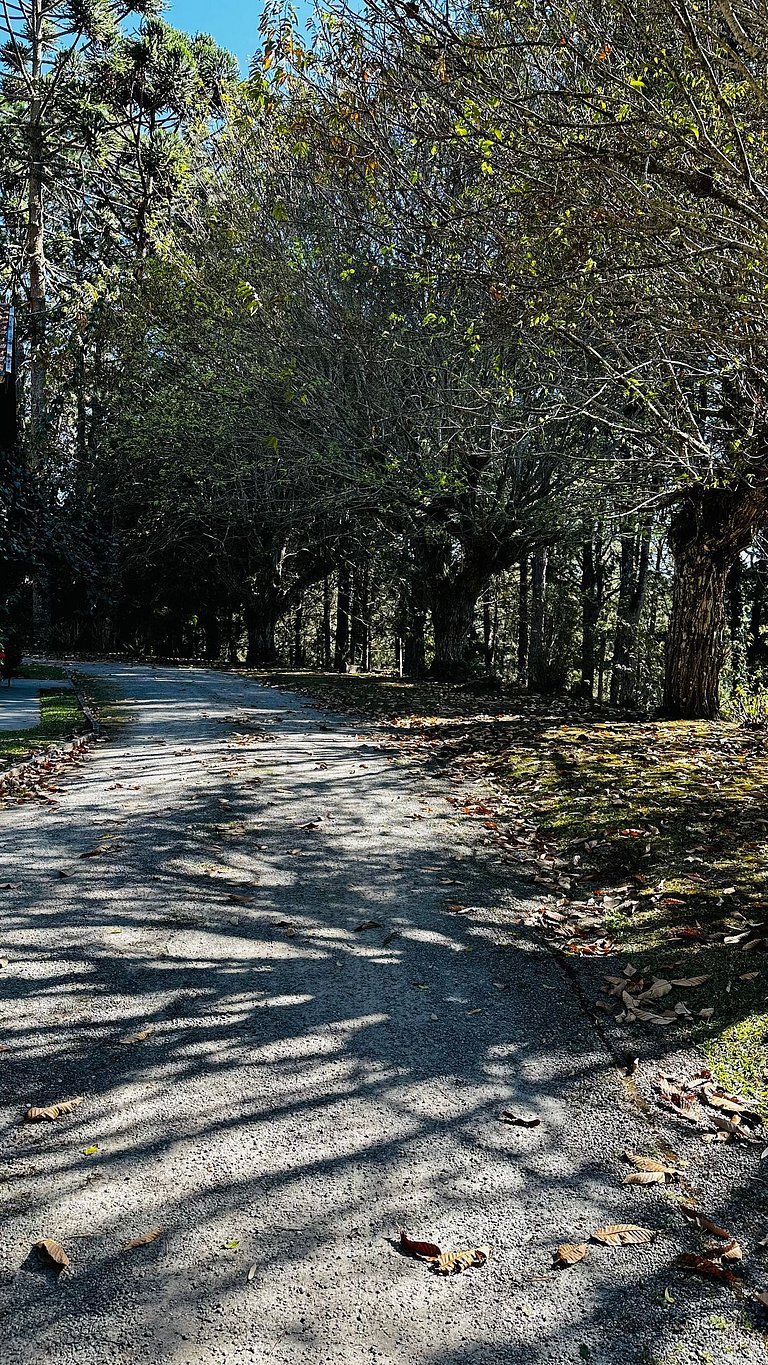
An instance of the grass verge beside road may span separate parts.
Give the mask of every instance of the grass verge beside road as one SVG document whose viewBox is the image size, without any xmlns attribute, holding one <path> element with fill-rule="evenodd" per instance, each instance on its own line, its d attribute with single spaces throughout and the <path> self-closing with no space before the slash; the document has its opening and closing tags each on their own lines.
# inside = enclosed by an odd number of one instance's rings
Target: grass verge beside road
<svg viewBox="0 0 768 1365">
<path fill-rule="evenodd" d="M 88 731 L 88 726 L 78 701 L 76 693 L 72 688 L 47 688 L 40 691 L 40 724 L 33 728 L 14 731 L 0 731 L 0 769 L 14 765 L 53 745 L 64 743 Z M 114 726 L 120 723 L 121 716 L 119 701 L 111 685 L 102 679 L 76 672 L 72 676 L 77 691 L 90 706 L 103 726 Z M 51 666 L 25 665 L 19 675 L 35 679 L 65 679 L 69 676 L 63 669 Z"/>
<path fill-rule="evenodd" d="M 40 697 L 40 724 L 34 728 L 15 731 L 0 731 L 0 766 L 7 766 L 16 763 L 53 744 L 72 738 L 86 729 L 85 721 L 74 692 L 68 688 L 42 690 Z"/>
<path fill-rule="evenodd" d="M 536 883 L 543 913 L 599 916 L 601 928 L 582 941 L 562 931 L 561 949 L 578 959 L 603 937 L 609 946 L 601 961 L 607 974 L 617 975 L 628 962 L 646 981 L 706 978 L 701 984 L 680 989 L 653 1007 L 652 1014 L 679 1000 L 688 1013 L 671 1023 L 640 1022 L 665 1045 L 690 1040 L 702 1045 L 718 1078 L 746 1093 L 768 1112 L 768 969 L 768 734 L 729 722 L 634 721 L 566 699 L 537 698 L 513 691 L 483 696 L 463 687 L 357 676 L 281 672 L 261 675 L 268 681 L 307 693 L 325 706 L 376 722 L 399 739 L 405 752 L 450 772 L 456 809 L 482 821 L 503 857 Z M 607 1013 L 621 1013 L 622 1005 L 608 996 L 600 1002 Z"/>
</svg>

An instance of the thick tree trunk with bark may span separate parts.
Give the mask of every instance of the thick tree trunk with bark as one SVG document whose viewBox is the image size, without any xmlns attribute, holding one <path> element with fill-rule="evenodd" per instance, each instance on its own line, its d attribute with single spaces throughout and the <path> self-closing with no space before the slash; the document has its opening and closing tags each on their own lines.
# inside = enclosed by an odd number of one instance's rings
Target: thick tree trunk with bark
<svg viewBox="0 0 768 1365">
<path fill-rule="evenodd" d="M 667 636 L 664 712 L 672 718 L 716 718 L 719 712 L 719 686 L 725 651 L 726 624 L 725 591 L 728 572 L 736 556 L 749 545 L 757 527 L 768 515 L 768 490 L 740 484 L 727 489 L 691 488 L 682 498 L 671 520 L 669 539 L 675 567 L 672 608 Z"/>
<path fill-rule="evenodd" d="M 434 655 L 429 671 L 430 675 L 443 681 L 459 680 L 467 676 L 469 669 L 468 651 L 474 622 L 475 608 L 482 586 L 470 579 L 459 580 L 453 579 L 438 586 L 434 585 L 430 594 L 430 607 L 434 636 Z"/>
<path fill-rule="evenodd" d="M 279 614 L 277 602 L 270 596 L 265 596 L 247 604 L 244 615 L 247 637 L 247 646 L 246 663 L 251 666 L 275 663 L 277 656 L 275 633 Z"/>
</svg>

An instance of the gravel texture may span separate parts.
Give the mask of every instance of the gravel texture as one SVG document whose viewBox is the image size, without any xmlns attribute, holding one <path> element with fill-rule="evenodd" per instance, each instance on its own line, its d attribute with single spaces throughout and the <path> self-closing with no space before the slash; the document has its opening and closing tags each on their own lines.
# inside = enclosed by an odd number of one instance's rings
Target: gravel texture
<svg viewBox="0 0 768 1365">
<path fill-rule="evenodd" d="M 763 1287 L 756 1239 L 768 1191 L 754 1181 L 760 1150 L 705 1147 L 670 1116 L 645 1115 L 554 955 L 511 930 L 504 910 L 527 897 L 424 773 L 296 698 L 231 675 L 193 669 L 94 666 L 128 697 L 129 725 L 64 782 L 55 808 L 25 805 L 0 813 L 4 969 L 0 1067 L 4 1152 L 0 1198 L 0 1358 L 4 1364 L 297 1365 L 498 1365 L 588 1360 L 605 1365 L 677 1365 L 763 1362 L 763 1309 L 671 1267 L 675 1254 L 701 1245 L 682 1223 L 669 1189 L 623 1187 L 622 1149 L 651 1154 L 661 1134 L 686 1158 L 709 1215 L 732 1218 L 750 1253 L 750 1284 Z M 449 1247 L 490 1245 L 488 1264 L 449 1279 L 400 1254 L 396 1242 L 402 1227 Z M 553 1249 L 612 1222 L 637 1222 L 661 1231 L 652 1247 L 591 1248 L 587 1260 L 565 1271 L 551 1270 Z M 21 1123 L 25 1106 L 83 1095 L 83 1104 L 55 1122 Z M 31 1248 L 43 1236 L 60 1241 L 73 1263 L 58 1279 Z M 542 1119 L 536 1128 L 509 1127 L 497 1117 L 505 1106 Z M 165 1233 L 149 1245 L 123 1252 L 124 1242 L 159 1225 Z"/>
</svg>

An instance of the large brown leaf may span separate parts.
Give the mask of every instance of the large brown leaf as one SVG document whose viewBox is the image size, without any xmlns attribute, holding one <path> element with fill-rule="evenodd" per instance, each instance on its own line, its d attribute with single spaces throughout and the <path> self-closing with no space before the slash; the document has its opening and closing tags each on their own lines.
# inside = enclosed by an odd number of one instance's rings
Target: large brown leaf
<svg viewBox="0 0 768 1365">
<path fill-rule="evenodd" d="M 25 1122 L 37 1122 L 45 1120 L 51 1121 L 71 1112 L 82 1102 L 82 1096 L 60 1101 L 42 1107 L 33 1106 L 27 1109 L 24 1115 Z"/>
<path fill-rule="evenodd" d="M 555 1264 L 564 1267 L 573 1265 L 585 1259 L 588 1255 L 588 1248 L 587 1244 L 562 1244 L 556 1248 L 554 1255 Z"/>
<path fill-rule="evenodd" d="M 70 1261 L 68 1255 L 57 1241 L 45 1238 L 34 1243 L 34 1248 L 50 1264 L 60 1271 L 70 1266 Z"/>
<path fill-rule="evenodd" d="M 432 1261 L 437 1261 L 443 1253 L 438 1245 L 430 1242 L 409 1237 L 406 1231 L 402 1230 L 400 1236 L 400 1247 L 407 1254 L 423 1260 Z"/>
<path fill-rule="evenodd" d="M 717 1237 L 727 1242 L 733 1242 L 732 1234 L 715 1223 L 699 1210 L 687 1204 L 680 1204 L 679 1209 L 682 1216 L 688 1223 L 709 1234 Z"/>
<path fill-rule="evenodd" d="M 151 1024 L 131 1034 L 120 1040 L 122 1045 L 128 1045 L 138 1043 L 146 1040 L 154 1034 L 156 1026 Z"/>
<path fill-rule="evenodd" d="M 741 1283 L 737 1275 L 714 1260 L 694 1253 L 685 1253 L 678 1256 L 675 1263 L 678 1267 L 700 1275 L 734 1287 L 741 1287 Z"/>
<path fill-rule="evenodd" d="M 151 1243 L 158 1239 L 164 1232 L 163 1226 L 158 1226 L 130 1240 L 124 1244 L 122 1249 L 126 1251 L 134 1249 Z"/>
<path fill-rule="evenodd" d="M 490 1253 L 490 1248 L 486 1246 L 480 1246 L 465 1249 L 443 1252 L 439 1257 L 435 1267 L 438 1273 L 443 1274 L 461 1273 L 472 1266 L 482 1266 L 487 1260 Z"/>
<path fill-rule="evenodd" d="M 591 1235 L 592 1239 L 605 1245 L 612 1246 L 635 1245 L 646 1245 L 651 1243 L 657 1234 L 655 1230 L 645 1228 L 638 1225 L 624 1224 L 607 1225 L 594 1231 Z"/>
<path fill-rule="evenodd" d="M 680 1170 L 666 1163 L 653 1158 L 625 1151 L 623 1155 L 625 1160 L 634 1166 L 639 1176 L 648 1176 L 652 1179 L 641 1179 L 630 1176 L 625 1177 L 624 1183 L 641 1184 L 660 1183 L 668 1179 L 672 1180 L 680 1178 L 682 1174 Z"/>
</svg>

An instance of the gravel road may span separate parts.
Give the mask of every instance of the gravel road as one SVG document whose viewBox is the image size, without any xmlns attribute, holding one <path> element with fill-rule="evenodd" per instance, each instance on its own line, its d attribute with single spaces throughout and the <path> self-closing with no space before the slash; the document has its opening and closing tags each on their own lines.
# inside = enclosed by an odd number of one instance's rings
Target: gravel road
<svg viewBox="0 0 768 1365">
<path fill-rule="evenodd" d="M 526 897 L 482 846 L 477 823 L 459 817 L 431 779 L 354 729 L 290 696 L 231 675 L 202 670 L 93 666 L 128 698 L 129 724 L 62 783 L 56 807 L 25 805 L 0 812 L 3 984 L 0 1108 L 4 1147 L 0 1207 L 0 1357 L 4 1365 L 156 1365 L 316 1365 L 499 1365 L 587 1360 L 605 1365 L 669 1365 L 765 1361 L 756 1315 L 727 1290 L 669 1268 L 677 1252 L 696 1247 L 663 1187 L 623 1187 L 622 1149 L 651 1154 L 656 1139 L 553 955 L 510 930 L 504 909 Z M 491 1246 L 488 1264 L 447 1279 L 398 1252 L 401 1227 L 448 1247 Z M 601 1225 L 625 1222 L 661 1229 L 652 1247 L 601 1248 L 568 1270 L 551 1270 L 557 1243 L 580 1243 Z M 83 1095 L 79 1108 L 54 1122 L 21 1123 L 24 1107 Z M 59 1279 L 30 1248 L 44 1236 L 61 1242 L 72 1262 Z M 497 1117 L 504 1107 L 542 1120 L 536 1128 L 511 1127 Z M 126 1251 L 123 1244 L 157 1226 L 165 1230 L 153 1243 Z"/>
</svg>

